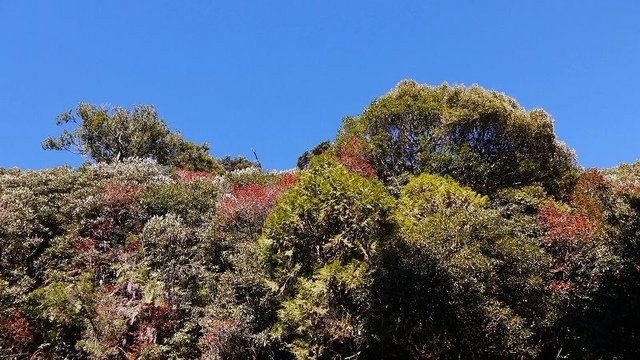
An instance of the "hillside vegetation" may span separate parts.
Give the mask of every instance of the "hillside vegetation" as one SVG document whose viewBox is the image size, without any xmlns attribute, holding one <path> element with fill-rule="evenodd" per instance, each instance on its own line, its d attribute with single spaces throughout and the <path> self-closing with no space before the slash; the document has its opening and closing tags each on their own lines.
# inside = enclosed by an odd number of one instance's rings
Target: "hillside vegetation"
<svg viewBox="0 0 640 360">
<path fill-rule="evenodd" d="M 242 158 L 213 159 L 206 144 L 197 145 L 172 132 L 151 106 L 106 109 L 85 103 L 57 118 L 63 134 L 43 141 L 44 149 L 73 151 L 86 157 L 86 163 L 75 169 L 65 167 L 35 171 L 0 169 L 0 358 L 49 359 L 615 359 L 640 358 L 640 163 L 603 170 L 579 168 L 573 152 L 556 138 L 551 117 L 541 109 L 528 111 L 503 94 L 477 87 L 429 86 L 404 80 L 388 93 L 372 102 L 359 116 L 346 117 L 334 140 L 325 142 L 301 155 L 296 171 L 262 171 L 258 163 Z"/>
</svg>

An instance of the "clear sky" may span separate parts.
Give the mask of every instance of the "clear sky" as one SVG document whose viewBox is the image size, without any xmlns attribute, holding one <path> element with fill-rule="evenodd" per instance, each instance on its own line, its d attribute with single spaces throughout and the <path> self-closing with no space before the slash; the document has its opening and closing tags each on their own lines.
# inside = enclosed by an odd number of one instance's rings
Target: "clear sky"
<svg viewBox="0 0 640 360">
<path fill-rule="evenodd" d="M 370 101 L 390 90 L 400 79 L 411 78 L 423 83 L 476 84 L 507 93 L 528 109 L 541 106 L 553 115 L 559 137 L 577 151 L 579 162 L 586 167 L 607 167 L 640 159 L 640 4 L 637 0 L 601 1 L 576 0 L 556 1 L 465 1 L 435 0 L 403 1 L 349 0 L 217 1 L 209 0 L 29 1 L 0 1 L 0 167 L 42 168 L 65 164 L 78 165 L 82 160 L 71 155 L 41 150 L 40 141 L 49 134 L 58 134 L 54 116 L 82 102 L 117 105 L 154 104 L 173 130 L 179 130 L 190 140 L 209 143 L 215 156 L 247 154 L 255 148 L 265 168 L 292 168 L 299 154 L 324 139 L 333 139 L 343 116 L 358 114 Z"/>
</svg>

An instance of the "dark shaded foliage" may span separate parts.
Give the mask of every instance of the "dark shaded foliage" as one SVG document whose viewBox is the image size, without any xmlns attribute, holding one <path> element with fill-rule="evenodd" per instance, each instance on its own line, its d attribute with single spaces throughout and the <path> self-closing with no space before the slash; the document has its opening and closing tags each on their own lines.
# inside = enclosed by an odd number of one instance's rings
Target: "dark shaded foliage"
<svg viewBox="0 0 640 360">
<path fill-rule="evenodd" d="M 323 141 L 317 145 L 312 149 L 304 152 L 297 160 L 297 168 L 301 170 L 306 169 L 310 162 L 313 157 L 320 155 L 327 151 L 331 148 L 331 143 L 328 141 Z"/>
</svg>

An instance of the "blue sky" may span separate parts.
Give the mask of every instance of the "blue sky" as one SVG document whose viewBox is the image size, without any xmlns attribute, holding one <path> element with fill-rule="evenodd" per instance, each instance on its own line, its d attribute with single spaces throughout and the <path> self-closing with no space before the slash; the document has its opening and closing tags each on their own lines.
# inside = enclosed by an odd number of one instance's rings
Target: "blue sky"
<svg viewBox="0 0 640 360">
<path fill-rule="evenodd" d="M 423 83 L 476 84 L 507 93 L 528 109 L 541 106 L 553 115 L 559 137 L 577 151 L 579 162 L 586 167 L 607 167 L 640 159 L 640 2 L 634 1 L 427 1 L 326 0 L 310 1 L 168 1 L 2 1 L 0 9 L 0 167 L 42 168 L 65 164 L 76 165 L 83 160 L 66 153 L 41 151 L 40 141 L 49 134 L 58 134 L 54 116 L 82 102 L 113 105 L 154 104 L 164 119 L 191 140 L 210 143 L 214 156 L 249 154 L 255 148 L 265 168 L 292 168 L 299 154 L 319 142 L 334 137 L 343 116 L 357 114 L 375 98 L 385 93 L 401 79 L 411 78 Z"/>
</svg>

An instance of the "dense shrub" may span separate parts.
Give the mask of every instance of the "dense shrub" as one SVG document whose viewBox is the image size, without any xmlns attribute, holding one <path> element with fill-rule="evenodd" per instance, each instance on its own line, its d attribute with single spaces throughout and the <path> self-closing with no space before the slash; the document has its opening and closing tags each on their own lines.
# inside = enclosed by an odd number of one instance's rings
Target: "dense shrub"
<svg viewBox="0 0 640 360">
<path fill-rule="evenodd" d="M 531 357 L 538 353 L 533 330 L 549 319 L 545 303 L 549 298 L 544 279 L 547 261 L 545 254 L 535 241 L 522 241 L 512 236 L 502 224 L 497 213 L 489 209 L 489 200 L 452 180 L 434 175 L 423 174 L 410 181 L 403 189 L 393 216 L 398 226 L 393 242 L 388 246 L 382 268 L 376 279 L 376 311 L 372 317 L 372 331 L 380 332 L 380 349 L 394 349 L 400 358 L 444 358 Z"/>
<path fill-rule="evenodd" d="M 293 188 L 283 195 L 266 222 L 261 240 L 270 270 L 272 281 L 282 303 L 274 333 L 284 341 L 298 358 L 332 358 L 340 356 L 355 356 L 364 349 L 366 337 L 363 331 L 366 317 L 368 289 L 372 269 L 379 248 L 384 241 L 388 230 L 388 215 L 393 201 L 378 181 L 365 178 L 353 173 L 330 157 L 318 156 L 312 160 L 306 172 L 302 174 Z"/>
</svg>

